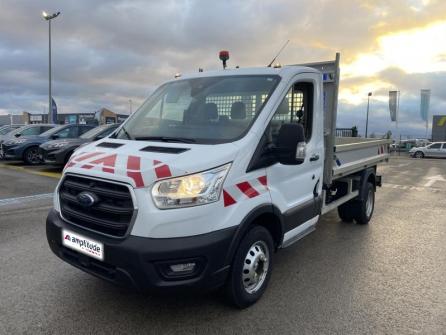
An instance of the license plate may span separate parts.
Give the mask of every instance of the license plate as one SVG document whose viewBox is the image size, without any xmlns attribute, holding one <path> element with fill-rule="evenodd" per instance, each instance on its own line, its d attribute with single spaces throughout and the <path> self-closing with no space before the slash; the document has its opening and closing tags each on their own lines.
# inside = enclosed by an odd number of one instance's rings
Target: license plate
<svg viewBox="0 0 446 335">
<path fill-rule="evenodd" d="M 62 229 L 62 244 L 67 247 L 73 250 L 77 251 L 93 258 L 98 259 L 102 261 L 104 258 L 104 247 L 102 243 L 91 239 L 70 231 Z"/>
</svg>

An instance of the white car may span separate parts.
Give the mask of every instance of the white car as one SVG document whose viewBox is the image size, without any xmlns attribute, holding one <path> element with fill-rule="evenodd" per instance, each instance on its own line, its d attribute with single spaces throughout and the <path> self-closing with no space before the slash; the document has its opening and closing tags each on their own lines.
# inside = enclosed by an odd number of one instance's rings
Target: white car
<svg viewBox="0 0 446 335">
<path fill-rule="evenodd" d="M 410 156 L 416 158 L 432 157 L 441 158 L 446 158 L 446 142 L 435 142 L 431 144 L 423 147 L 416 147 L 412 148 L 409 152 Z"/>
</svg>

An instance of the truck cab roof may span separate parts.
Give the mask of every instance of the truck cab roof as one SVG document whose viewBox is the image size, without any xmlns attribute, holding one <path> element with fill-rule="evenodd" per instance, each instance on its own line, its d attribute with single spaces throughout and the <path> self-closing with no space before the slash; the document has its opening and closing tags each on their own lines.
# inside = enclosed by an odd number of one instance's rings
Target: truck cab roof
<svg viewBox="0 0 446 335">
<path fill-rule="evenodd" d="M 294 65 L 289 65 L 281 67 L 276 68 L 270 67 L 259 67 L 243 68 L 239 68 L 220 70 L 215 70 L 185 74 L 180 76 L 179 78 L 173 80 L 197 78 L 207 77 L 226 76 L 249 75 L 278 75 L 282 78 L 290 78 L 297 74 L 302 73 L 320 73 L 319 71 L 313 68 L 304 66 Z"/>
</svg>

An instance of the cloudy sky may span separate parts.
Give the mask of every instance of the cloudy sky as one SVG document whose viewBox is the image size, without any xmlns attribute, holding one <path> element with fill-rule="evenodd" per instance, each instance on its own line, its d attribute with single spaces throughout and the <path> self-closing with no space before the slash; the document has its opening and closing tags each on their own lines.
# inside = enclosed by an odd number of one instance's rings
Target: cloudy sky
<svg viewBox="0 0 446 335">
<path fill-rule="evenodd" d="M 170 78 L 176 73 L 219 68 L 218 51 L 225 48 L 231 52 L 230 66 L 265 66 L 286 40 L 290 38 L 290 43 L 278 60 L 283 64 L 290 64 L 333 59 L 336 51 L 341 51 L 341 84 L 338 127 L 358 126 L 360 132 L 364 132 L 367 92 L 372 92 L 369 132 L 384 133 L 388 131 L 422 137 L 425 133 L 425 124 L 419 116 L 420 88 L 431 88 L 431 114 L 446 114 L 446 0 L 280 0 L 200 1 L 74 0 L 70 1 L 0 0 L 0 113 L 43 112 L 48 103 L 48 26 L 41 16 L 42 9 L 50 12 L 61 11 L 61 15 L 53 21 L 53 94 L 61 112 L 89 112 L 105 107 L 120 113 L 128 112 L 130 98 L 136 108 L 157 85 Z M 388 92 L 391 88 L 401 91 L 399 131 L 390 121 L 388 106 Z"/>
</svg>

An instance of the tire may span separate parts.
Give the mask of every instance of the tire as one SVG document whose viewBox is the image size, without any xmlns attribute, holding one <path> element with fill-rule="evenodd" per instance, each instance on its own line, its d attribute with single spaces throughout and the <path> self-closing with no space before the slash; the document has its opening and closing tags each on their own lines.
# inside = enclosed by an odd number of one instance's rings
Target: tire
<svg viewBox="0 0 446 335">
<path fill-rule="evenodd" d="M 362 200 L 357 200 L 354 209 L 354 220 L 359 224 L 368 224 L 373 214 L 375 202 L 375 188 L 372 183 L 368 182 L 362 191 Z"/>
<path fill-rule="evenodd" d="M 261 297 L 266 289 L 272 272 L 274 245 L 272 237 L 268 230 L 261 226 L 253 226 L 244 236 L 235 254 L 230 275 L 226 284 L 226 293 L 227 297 L 231 303 L 239 308 L 246 308 L 258 301 Z"/>
<path fill-rule="evenodd" d="M 424 153 L 420 151 L 416 151 L 414 155 L 415 158 L 424 158 Z"/>
<path fill-rule="evenodd" d="M 41 163 L 38 152 L 38 148 L 37 146 L 33 146 L 26 149 L 23 154 L 23 161 L 28 165 L 36 165 Z"/>
<path fill-rule="evenodd" d="M 354 210 L 355 202 L 353 201 L 348 201 L 337 208 L 338 210 L 338 214 L 342 221 L 350 223 L 351 221 L 352 223 L 354 219 L 355 209 Z"/>
</svg>

